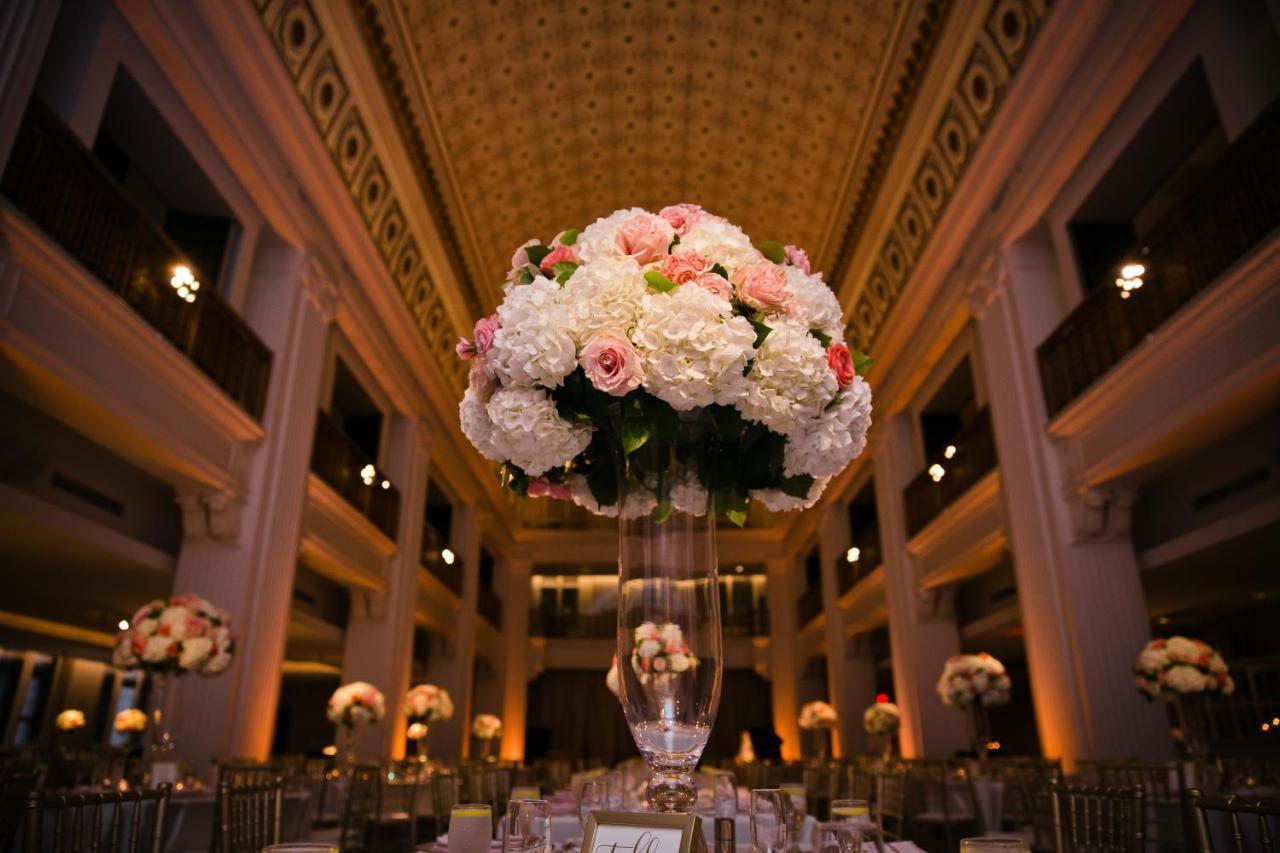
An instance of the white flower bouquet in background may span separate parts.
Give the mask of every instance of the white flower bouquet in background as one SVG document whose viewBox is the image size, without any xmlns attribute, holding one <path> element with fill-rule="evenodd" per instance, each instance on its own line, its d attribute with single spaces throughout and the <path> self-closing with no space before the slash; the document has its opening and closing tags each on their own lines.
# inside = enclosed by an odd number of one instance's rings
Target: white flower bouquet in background
<svg viewBox="0 0 1280 853">
<path fill-rule="evenodd" d="M 1200 640 L 1177 636 L 1166 639 L 1155 639 L 1149 642 L 1140 654 L 1134 667 L 1135 685 L 1148 700 L 1169 700 L 1183 695 L 1213 693 L 1229 696 L 1234 692 L 1235 685 L 1223 658 L 1215 649 Z"/>
<path fill-rule="evenodd" d="M 631 665 L 642 684 L 647 684 L 651 678 L 675 675 L 688 671 L 699 664 L 697 657 L 693 655 L 684 639 L 682 629 L 674 623 L 668 623 L 660 626 L 652 622 L 646 622 L 635 628 Z"/>
<path fill-rule="evenodd" d="M 369 683 L 357 681 L 339 687 L 328 700 L 327 709 L 327 719 L 335 725 L 349 728 L 379 722 L 385 715 L 386 709 L 385 698 L 381 691 Z"/>
<path fill-rule="evenodd" d="M 956 655 L 947 660 L 936 689 L 945 705 L 964 710 L 976 705 L 988 707 L 1006 704 L 1010 700 L 1011 681 L 1002 663 L 986 652 L 973 655 Z"/>
<path fill-rule="evenodd" d="M 877 702 L 865 709 L 863 716 L 864 731 L 873 735 L 895 735 L 901 726 L 901 711 L 895 703 L 887 702 Z"/>
<path fill-rule="evenodd" d="M 500 718 L 492 714 L 480 714 L 475 716 L 472 726 L 472 735 L 481 740 L 492 740 L 500 735 L 502 728 L 502 723 Z"/>
<path fill-rule="evenodd" d="M 120 669 L 142 669 L 152 673 L 181 674 L 192 672 L 204 676 L 213 676 L 221 673 L 230 665 L 235 651 L 235 642 L 227 612 L 194 595 L 180 595 L 167 599 L 156 599 L 139 609 L 129 622 L 128 627 L 117 634 L 113 655 L 113 664 Z"/>
<path fill-rule="evenodd" d="M 59 713 L 55 720 L 56 728 L 60 731 L 68 732 L 82 728 L 86 725 L 86 721 L 83 711 L 76 709 L 66 709 Z"/>
<path fill-rule="evenodd" d="M 808 731 L 827 730 L 835 728 L 838 722 L 838 717 L 834 708 L 828 703 L 821 701 L 812 701 L 803 706 L 799 715 L 798 724 L 801 729 Z"/>
<path fill-rule="evenodd" d="M 454 704 L 447 690 L 431 684 L 421 684 L 414 687 L 406 694 L 403 705 L 403 713 L 410 722 L 427 725 L 452 719 L 454 712 Z"/>
<path fill-rule="evenodd" d="M 571 228 L 549 241 L 529 240 L 513 257 L 502 304 L 456 350 L 473 364 L 459 414 L 463 432 L 486 458 L 502 463 L 504 484 L 522 496 L 569 499 L 597 514 L 627 516 L 718 513 L 741 526 L 751 499 L 777 512 L 812 506 L 827 483 L 862 451 L 870 422 L 871 390 L 858 374 L 870 361 L 846 347 L 840 304 L 799 248 L 772 243 L 753 244 L 739 228 L 695 205 L 681 203 L 654 214 L 638 208 L 617 211 L 580 231 Z M 681 441 L 682 427 L 697 425 L 705 439 Z M 648 446 L 644 464 L 625 464 L 641 446 Z"/>
<path fill-rule="evenodd" d="M 606 674 L 605 683 L 608 690 L 615 696 L 620 696 L 620 677 L 616 654 L 611 661 L 611 666 Z"/>
<path fill-rule="evenodd" d="M 141 732 L 146 729 L 148 722 L 148 716 L 143 710 L 136 708 L 128 708 L 117 713 L 114 719 L 113 727 L 116 732 L 132 733 Z"/>
</svg>

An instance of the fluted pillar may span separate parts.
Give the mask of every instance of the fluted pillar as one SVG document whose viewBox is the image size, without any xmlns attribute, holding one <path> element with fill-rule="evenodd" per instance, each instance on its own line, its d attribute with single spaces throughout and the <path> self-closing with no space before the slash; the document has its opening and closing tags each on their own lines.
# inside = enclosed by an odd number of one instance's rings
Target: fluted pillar
<svg viewBox="0 0 1280 853">
<path fill-rule="evenodd" d="M 946 757 L 969 746 L 966 718 L 961 712 L 943 706 L 934 688 L 947 658 L 959 652 L 959 635 L 950 602 L 942 595 L 922 596 L 917 585 L 917 565 L 905 547 L 907 540 L 903 490 L 917 472 L 917 456 L 909 414 L 901 413 L 881 419 L 873 434 L 876 501 L 881 534 L 895 691 L 902 714 L 900 746 L 903 757 Z"/>
<path fill-rule="evenodd" d="M 397 414 L 392 418 L 386 472 L 400 491 L 400 514 L 397 526 L 397 552 L 385 562 L 386 589 L 380 593 L 356 593 L 352 598 L 344 652 L 343 683 L 361 679 L 374 685 L 384 692 L 388 706 L 387 716 L 378 724 L 356 729 L 357 751 L 360 758 L 403 757 L 405 745 L 405 720 L 401 712 L 402 698 L 409 688 L 413 650 L 414 615 L 417 599 L 430 441 L 416 420 Z"/>
<path fill-rule="evenodd" d="M 503 560 L 503 655 L 501 671 L 503 690 L 502 712 L 503 728 L 500 754 L 503 760 L 518 762 L 523 760 L 525 747 L 526 711 L 528 688 L 528 621 L 530 605 L 531 562 L 525 560 Z"/>
<path fill-rule="evenodd" d="M 825 621 L 825 642 L 827 653 L 828 697 L 837 713 L 839 723 L 833 734 L 833 752 L 836 757 L 845 757 L 864 751 L 867 744 L 861 720 L 863 709 L 873 701 L 875 692 L 875 663 L 865 638 L 848 637 L 845 614 L 839 603 L 840 596 L 838 572 L 852 543 L 847 505 L 840 503 L 825 507 L 820 534 L 819 549 Z"/>
<path fill-rule="evenodd" d="M 175 593 L 197 593 L 229 611 L 238 642 L 235 660 L 226 673 L 214 678 L 184 677 L 170 706 L 180 753 L 202 775 L 207 775 L 214 757 L 266 758 L 272 747 L 292 593 L 328 329 L 336 307 L 337 292 L 318 263 L 291 249 L 262 250 L 256 259 L 246 313 L 247 320 L 273 351 L 272 373 L 263 422 L 266 438 L 246 459 L 245 494 L 183 492 L 184 536 L 175 575 Z"/>
<path fill-rule="evenodd" d="M 797 578 L 801 568 L 795 559 L 770 560 L 767 564 L 767 597 L 769 604 L 769 666 L 775 731 L 782 741 L 782 755 L 785 760 L 800 760 L 801 746 L 798 724 L 799 704 L 799 659 L 797 646 L 798 632 L 796 611 L 797 601 Z"/>
<path fill-rule="evenodd" d="M 479 576 L 480 536 L 476 508 L 470 505 L 459 505 L 454 507 L 449 544 L 463 568 L 463 583 L 460 607 L 456 617 L 456 633 L 445 652 L 432 658 L 428 665 L 430 682 L 447 689 L 454 700 L 455 714 L 451 721 L 435 724 L 432 728 L 433 752 L 444 760 L 463 758 L 468 756 L 473 705 L 472 691 L 477 627 L 477 596 Z"/>
</svg>

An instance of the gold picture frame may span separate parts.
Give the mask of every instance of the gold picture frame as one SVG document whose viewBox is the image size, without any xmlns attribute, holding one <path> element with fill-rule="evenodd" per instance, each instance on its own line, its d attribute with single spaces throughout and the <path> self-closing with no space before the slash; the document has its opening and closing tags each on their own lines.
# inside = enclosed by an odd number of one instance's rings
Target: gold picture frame
<svg viewBox="0 0 1280 853">
<path fill-rule="evenodd" d="M 582 853 L 705 853 L 706 847 L 701 818 L 696 815 L 662 814 L 599 811 L 590 813 L 583 835 Z"/>
</svg>

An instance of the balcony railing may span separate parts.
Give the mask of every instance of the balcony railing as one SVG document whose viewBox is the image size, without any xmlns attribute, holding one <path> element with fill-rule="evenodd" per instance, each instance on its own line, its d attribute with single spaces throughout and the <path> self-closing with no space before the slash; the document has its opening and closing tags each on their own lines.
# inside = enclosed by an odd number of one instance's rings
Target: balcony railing
<svg viewBox="0 0 1280 853">
<path fill-rule="evenodd" d="M 26 112 L 0 185 L 0 190 L 20 210 L 107 287 L 114 292 L 255 419 L 262 420 L 273 354 L 251 329 L 210 287 L 200 290 L 193 304 L 182 300 L 169 284 L 173 266 L 186 263 L 183 252 L 138 208 L 121 187 L 65 125 L 46 107 L 34 101 Z"/>
<path fill-rule="evenodd" d="M 615 637 L 617 618 L 613 610 L 600 613 L 551 613 L 538 608 L 531 608 L 529 616 L 530 636 L 558 639 L 602 639 Z M 724 637 L 743 637 L 766 636 L 768 632 L 768 612 L 765 607 L 747 610 L 722 611 L 722 632 Z"/>
<path fill-rule="evenodd" d="M 311 462 L 311 470 L 338 493 L 390 539 L 396 540 L 400 503 L 400 494 L 393 484 L 383 489 L 384 478 L 379 472 L 368 485 L 361 473 L 372 462 L 354 441 L 348 437 L 327 412 L 319 411 L 317 419 Z"/>
<path fill-rule="evenodd" d="M 430 524 L 424 524 L 422 552 L 420 559 L 421 565 L 437 578 L 448 588 L 461 598 L 462 593 L 463 579 L 463 567 L 461 562 L 456 556 L 452 564 L 447 563 L 441 555 L 447 544 Z"/>
<path fill-rule="evenodd" d="M 797 627 L 802 628 L 806 626 L 818 616 L 823 610 L 822 590 L 820 585 L 814 585 L 805 590 L 797 601 Z"/>
<path fill-rule="evenodd" d="M 486 620 L 495 628 L 501 629 L 502 623 L 502 601 L 491 588 L 484 584 L 479 584 L 477 591 L 477 610 L 480 616 Z"/>
<path fill-rule="evenodd" d="M 945 450 L 927 460 L 924 469 L 904 489 L 904 507 L 909 537 L 913 536 L 925 527 L 947 507 L 959 498 L 996 466 L 997 460 L 995 445 L 988 408 L 983 408 L 962 430 L 953 441 L 954 454 L 948 459 Z M 941 466 L 941 475 L 935 479 L 938 469 L 933 466 Z"/>
<path fill-rule="evenodd" d="M 1210 286 L 1222 272 L 1280 226 L 1280 104 L 1273 104 L 1236 140 L 1196 193 L 1162 219 L 1132 256 L 1145 266 L 1144 285 L 1124 299 L 1112 281 L 1103 282 L 1093 289 L 1036 350 L 1049 417 L 1054 417 L 1194 297 Z"/>
</svg>

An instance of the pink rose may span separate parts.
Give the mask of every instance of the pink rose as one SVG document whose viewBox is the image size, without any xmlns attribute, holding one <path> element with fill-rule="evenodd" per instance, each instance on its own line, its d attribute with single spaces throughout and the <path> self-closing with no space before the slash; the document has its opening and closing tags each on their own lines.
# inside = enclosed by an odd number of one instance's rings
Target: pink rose
<svg viewBox="0 0 1280 853">
<path fill-rule="evenodd" d="M 474 354 L 486 355 L 492 348 L 495 333 L 501 326 L 501 321 L 496 313 L 476 321 L 474 329 L 475 340 L 473 346 Z"/>
<path fill-rule="evenodd" d="M 628 338 L 617 330 L 606 330 L 593 335 L 583 348 L 579 360 L 588 378 L 597 389 L 614 396 L 623 396 L 640 385 L 643 379 L 639 357 Z"/>
<path fill-rule="evenodd" d="M 615 238 L 617 245 L 624 254 L 635 259 L 638 264 L 646 264 L 657 260 L 665 253 L 672 239 L 671 227 L 664 219 L 648 214 L 638 214 L 624 221 L 619 229 Z"/>
<path fill-rule="evenodd" d="M 571 492 L 565 484 L 552 482 L 544 477 L 539 477 L 530 482 L 527 492 L 527 497 L 534 498 L 549 497 L 554 499 L 563 500 L 571 500 Z"/>
<path fill-rule="evenodd" d="M 481 401 L 487 401 L 494 389 L 494 381 L 488 370 L 484 358 L 478 358 L 472 364 L 469 370 L 468 377 L 469 387 Z"/>
<path fill-rule="evenodd" d="M 658 214 L 671 225 L 677 233 L 682 235 L 687 233 L 689 228 L 701 221 L 706 215 L 705 211 L 698 205 L 690 203 L 683 203 L 663 208 Z"/>
<path fill-rule="evenodd" d="M 785 259 L 788 264 L 796 267 L 806 274 L 811 274 L 810 262 L 806 252 L 802 249 L 790 244 L 784 246 Z"/>
<path fill-rule="evenodd" d="M 835 377 L 840 388 L 845 388 L 852 384 L 855 378 L 856 374 L 853 358 L 846 344 L 838 341 L 827 348 L 827 361 Z"/>
<path fill-rule="evenodd" d="M 459 358 L 465 360 L 469 360 L 476 355 L 476 348 L 474 343 L 469 338 L 461 337 L 455 347 L 455 351 Z"/>
<path fill-rule="evenodd" d="M 540 241 L 536 239 L 530 239 L 523 244 L 516 250 L 511 259 L 511 267 L 506 277 L 506 282 L 518 282 L 520 273 L 530 262 L 527 252 L 527 248 L 531 246 L 539 245 Z"/>
<path fill-rule="evenodd" d="M 750 307 L 760 311 L 784 311 L 790 306 L 791 296 L 787 286 L 786 276 L 781 267 L 768 261 L 761 261 L 740 268 L 733 278 L 739 300 Z"/>
<path fill-rule="evenodd" d="M 732 294 L 732 288 L 729 281 L 722 276 L 716 273 L 708 272 L 698 277 L 696 284 L 706 290 L 727 301 L 731 300 Z"/>
<path fill-rule="evenodd" d="M 567 261 L 580 265 L 581 261 L 577 253 L 573 247 L 565 246 L 557 246 L 541 261 L 540 268 L 543 273 L 548 275 L 552 274 L 553 265 L 558 262 Z"/>
<path fill-rule="evenodd" d="M 708 259 L 696 252 L 690 252 L 682 254 L 672 254 L 664 258 L 660 268 L 661 273 L 673 282 L 682 285 L 696 281 L 703 273 L 709 273 L 713 265 Z"/>
</svg>

